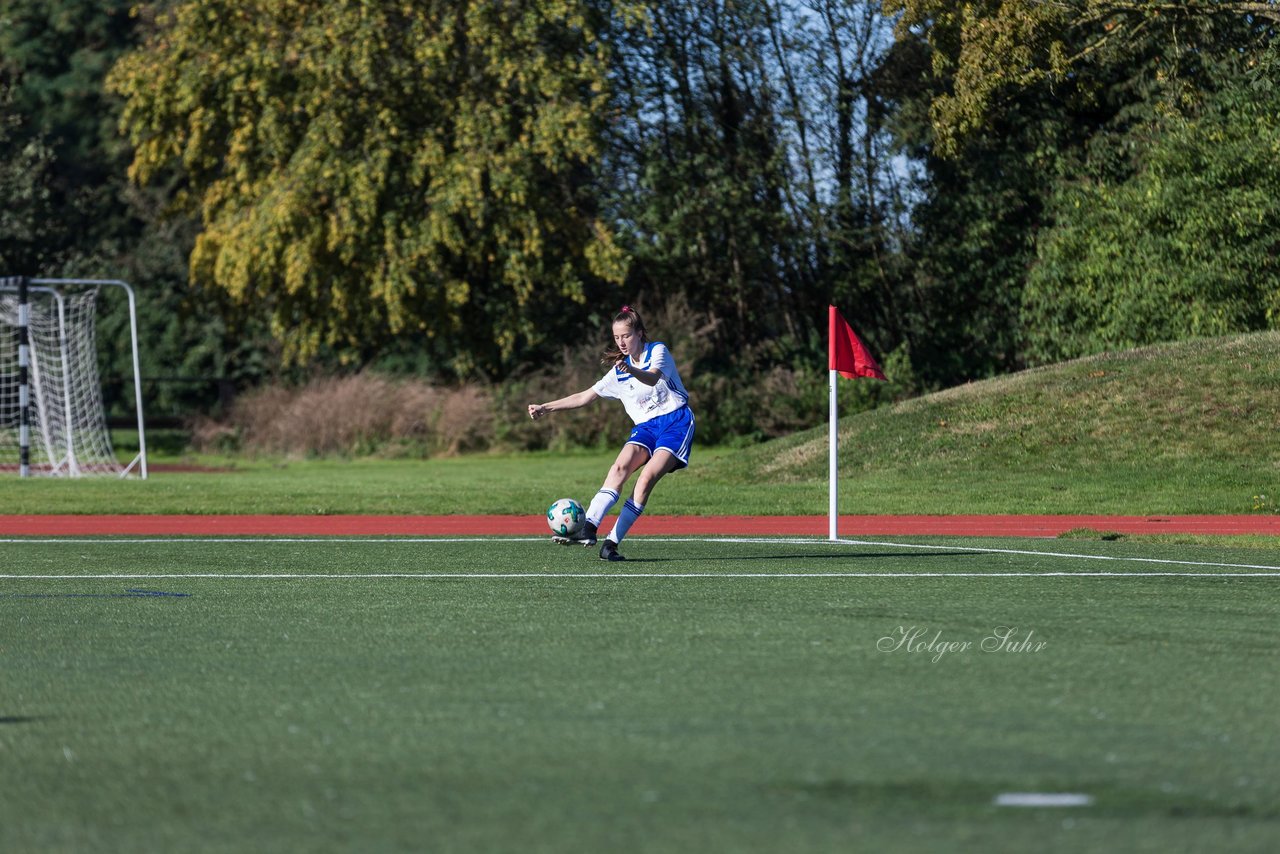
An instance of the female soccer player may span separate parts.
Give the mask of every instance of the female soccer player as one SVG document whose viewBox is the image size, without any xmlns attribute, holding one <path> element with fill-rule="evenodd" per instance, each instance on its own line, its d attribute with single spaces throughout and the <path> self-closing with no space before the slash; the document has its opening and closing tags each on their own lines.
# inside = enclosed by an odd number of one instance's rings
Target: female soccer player
<svg viewBox="0 0 1280 854">
<path fill-rule="evenodd" d="M 693 413 L 688 405 L 688 395 L 666 344 L 650 341 L 638 312 L 624 305 L 612 322 L 613 348 L 607 351 L 602 361 L 612 366 L 605 376 L 590 388 L 555 401 L 527 406 L 530 417 L 535 420 L 550 412 L 582 407 L 601 397 L 619 399 L 636 425 L 587 510 L 585 528 L 572 538 L 554 537 L 554 541 L 563 544 L 578 543 L 589 548 L 597 542 L 597 527 L 619 498 L 622 487 L 634 472 L 641 470 L 630 499 L 625 502 L 617 521 L 598 553 L 602 560 L 622 561 L 618 546 L 643 510 L 656 483 L 667 473 L 687 466 L 695 429 Z"/>
</svg>

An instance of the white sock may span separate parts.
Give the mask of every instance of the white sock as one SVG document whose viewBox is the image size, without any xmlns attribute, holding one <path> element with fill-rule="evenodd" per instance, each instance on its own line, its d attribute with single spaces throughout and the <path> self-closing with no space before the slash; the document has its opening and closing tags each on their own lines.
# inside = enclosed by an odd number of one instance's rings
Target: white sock
<svg viewBox="0 0 1280 854">
<path fill-rule="evenodd" d="M 607 538 L 615 543 L 620 544 L 632 525 L 644 511 L 644 505 L 637 504 L 634 500 L 628 499 L 624 504 L 618 519 Z"/>
<path fill-rule="evenodd" d="M 615 491 L 602 487 L 591 501 L 586 514 L 586 518 L 589 523 L 598 527 L 604 517 L 619 499 L 619 493 Z"/>
</svg>

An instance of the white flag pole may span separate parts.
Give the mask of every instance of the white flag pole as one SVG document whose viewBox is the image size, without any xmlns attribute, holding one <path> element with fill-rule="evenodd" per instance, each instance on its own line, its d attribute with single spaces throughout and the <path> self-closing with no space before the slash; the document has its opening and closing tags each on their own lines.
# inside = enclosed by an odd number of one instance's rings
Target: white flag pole
<svg viewBox="0 0 1280 854">
<path fill-rule="evenodd" d="M 838 466 L 837 457 L 838 435 L 838 413 L 837 394 L 838 372 L 830 369 L 829 407 L 830 411 L 829 424 L 829 538 L 832 542 L 838 539 Z"/>
</svg>

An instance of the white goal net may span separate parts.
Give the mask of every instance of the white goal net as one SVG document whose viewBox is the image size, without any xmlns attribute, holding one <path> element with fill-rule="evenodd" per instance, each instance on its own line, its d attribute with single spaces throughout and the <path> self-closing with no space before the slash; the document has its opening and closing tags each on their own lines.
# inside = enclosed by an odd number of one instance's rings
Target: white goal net
<svg viewBox="0 0 1280 854">
<path fill-rule="evenodd" d="M 22 290 L 27 296 L 27 311 L 20 309 L 20 289 L 10 280 L 0 280 L 0 471 L 49 476 L 126 475 L 142 460 L 138 473 L 145 477 L 145 459 L 142 455 L 126 466 L 117 459 L 108 429 L 99 376 L 96 325 L 100 284 L 73 283 L 51 288 L 34 279 Z M 24 319 L 28 344 L 24 372 L 20 349 Z M 142 449 L 141 413 L 139 404 L 139 439 Z M 27 407 L 26 430 L 23 423 L 23 403 Z"/>
</svg>

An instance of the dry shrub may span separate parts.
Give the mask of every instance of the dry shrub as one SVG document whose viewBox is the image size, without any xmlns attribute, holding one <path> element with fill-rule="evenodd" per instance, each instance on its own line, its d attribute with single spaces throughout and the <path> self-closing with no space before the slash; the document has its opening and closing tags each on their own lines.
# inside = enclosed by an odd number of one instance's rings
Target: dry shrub
<svg viewBox="0 0 1280 854">
<path fill-rule="evenodd" d="M 459 388 L 444 391 L 436 411 L 437 415 L 432 434 L 441 452 L 450 454 L 487 448 L 492 444 L 495 436 L 493 402 L 491 393 L 475 385 L 465 385 Z"/>
<path fill-rule="evenodd" d="M 371 454 L 412 455 L 452 454 L 494 448 L 525 450 L 619 447 L 633 425 L 616 402 L 604 401 L 533 422 L 527 417 L 527 404 L 556 400 L 592 387 L 608 369 L 599 359 L 611 342 L 609 328 L 605 327 L 534 372 L 505 379 L 492 385 L 434 386 L 420 380 L 396 379 L 369 372 L 339 377 L 320 377 L 300 386 L 266 385 L 239 398 L 224 419 L 193 424 L 193 445 L 199 450 L 226 450 L 237 446 L 244 451 L 298 456 Z M 825 388 L 822 371 L 772 365 L 753 374 L 750 358 L 729 376 L 708 371 L 719 338 L 717 318 L 693 309 L 682 295 L 651 309 L 638 304 L 652 338 L 666 342 L 677 360 L 699 422 L 699 442 L 716 442 L 739 436 L 771 437 L 816 424 L 824 412 Z"/>
<path fill-rule="evenodd" d="M 190 433 L 190 444 L 193 449 L 200 451 L 222 451 L 234 449 L 237 444 L 236 429 L 227 423 L 203 414 L 198 414 L 188 422 Z"/>
<path fill-rule="evenodd" d="M 498 441 L 505 446 L 518 449 L 535 449 L 548 448 L 563 450 L 574 447 L 596 447 L 620 444 L 631 427 L 630 422 L 613 401 L 602 401 L 574 410 L 556 412 L 534 423 L 527 415 L 527 406 L 531 403 L 543 403 L 565 397 L 591 387 L 604 375 L 607 368 L 599 361 L 605 347 L 602 340 L 563 350 L 560 361 L 535 374 L 503 383 L 495 389 L 495 422 L 499 428 Z"/>
<path fill-rule="evenodd" d="M 689 303 L 687 296 L 681 293 L 674 296 L 661 306 L 651 317 L 646 316 L 646 325 L 651 338 L 665 342 L 676 359 L 683 379 L 688 383 L 698 374 L 700 364 L 714 351 L 721 321 L 708 313 L 694 310 Z"/>
<path fill-rule="evenodd" d="M 766 371 L 756 380 L 754 389 L 757 398 L 755 426 L 765 438 L 776 438 L 821 423 L 821 406 L 824 401 L 825 384 L 819 371 L 799 371 L 787 366 L 774 366 Z"/>
<path fill-rule="evenodd" d="M 395 405 L 389 413 L 389 436 L 400 438 L 425 438 L 430 434 L 433 416 L 442 407 L 442 400 L 449 392 L 420 381 L 404 381 L 398 384 L 395 397 Z"/>
<path fill-rule="evenodd" d="M 227 436 L 234 435 L 243 450 L 292 456 L 376 453 L 450 454 L 489 447 L 494 436 L 491 394 L 483 387 L 439 388 L 417 380 L 397 380 L 368 372 L 349 376 L 316 378 L 298 388 L 278 385 L 263 386 L 238 398 L 223 422 L 203 422 L 193 427 L 193 444 L 205 450 L 227 445 Z"/>
</svg>

